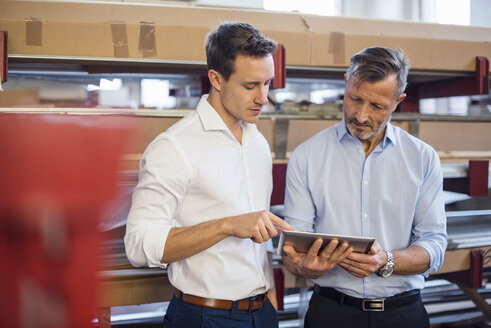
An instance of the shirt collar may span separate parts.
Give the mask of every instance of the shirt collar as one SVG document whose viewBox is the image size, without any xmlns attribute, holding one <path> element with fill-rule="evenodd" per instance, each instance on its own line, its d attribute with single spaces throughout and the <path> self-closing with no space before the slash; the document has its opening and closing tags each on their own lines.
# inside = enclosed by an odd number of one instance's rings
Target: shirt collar
<svg viewBox="0 0 491 328">
<path fill-rule="evenodd" d="M 207 100 L 208 95 L 203 95 L 200 100 L 198 104 L 196 109 L 202 124 L 205 131 L 210 130 L 228 130 L 228 128 L 222 119 L 219 115 L 210 104 Z"/>
<path fill-rule="evenodd" d="M 390 142 L 393 146 L 397 146 L 396 145 L 395 128 L 389 121 L 386 126 L 386 134 L 383 143 L 383 147 L 385 148 L 387 142 Z"/>
<path fill-rule="evenodd" d="M 216 111 L 207 100 L 208 96 L 207 94 L 202 96 L 196 108 L 197 112 L 202 124 L 205 131 L 218 130 L 227 131 L 231 134 L 229 129 L 223 120 Z M 243 141 L 248 140 L 256 135 L 258 132 L 256 125 L 241 121 L 241 125 L 244 133 Z"/>
<path fill-rule="evenodd" d="M 396 146 L 396 141 L 394 127 L 389 121 L 386 126 L 385 136 L 382 142 L 382 148 L 385 148 L 388 142 L 389 142 L 394 146 Z M 344 118 L 343 118 L 341 122 L 338 125 L 336 129 L 338 142 L 342 140 L 341 139 L 345 136 L 350 137 L 351 135 L 347 129 L 346 126 Z"/>
<path fill-rule="evenodd" d="M 338 142 L 339 141 L 341 141 L 341 139 L 345 136 L 349 137 L 350 136 L 351 136 L 346 127 L 345 121 L 343 118 L 342 121 L 338 124 L 336 129 Z"/>
</svg>

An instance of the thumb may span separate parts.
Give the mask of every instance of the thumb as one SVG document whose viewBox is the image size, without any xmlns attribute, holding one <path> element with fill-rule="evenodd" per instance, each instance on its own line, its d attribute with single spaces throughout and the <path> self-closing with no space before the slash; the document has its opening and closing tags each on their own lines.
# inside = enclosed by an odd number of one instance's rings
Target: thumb
<svg viewBox="0 0 491 328">
<path fill-rule="evenodd" d="M 292 246 L 286 245 L 283 248 L 283 250 L 289 257 L 293 259 L 295 258 L 297 253 L 296 253 L 295 249 Z"/>
</svg>

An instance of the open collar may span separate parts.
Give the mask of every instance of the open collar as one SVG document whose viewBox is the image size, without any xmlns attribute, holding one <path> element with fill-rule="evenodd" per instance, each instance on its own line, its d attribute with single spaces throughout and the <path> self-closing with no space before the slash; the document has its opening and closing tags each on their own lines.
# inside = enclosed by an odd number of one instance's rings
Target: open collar
<svg viewBox="0 0 491 328">
<path fill-rule="evenodd" d="M 205 131 L 218 131 L 227 131 L 231 136 L 232 134 L 227 126 L 223 120 L 220 116 L 207 100 L 208 95 L 203 95 L 200 100 L 197 107 L 197 112 L 202 124 Z M 258 132 L 256 125 L 241 121 L 242 131 L 243 129 L 243 135 L 242 142 L 245 143 L 249 140 L 253 138 Z"/>
</svg>

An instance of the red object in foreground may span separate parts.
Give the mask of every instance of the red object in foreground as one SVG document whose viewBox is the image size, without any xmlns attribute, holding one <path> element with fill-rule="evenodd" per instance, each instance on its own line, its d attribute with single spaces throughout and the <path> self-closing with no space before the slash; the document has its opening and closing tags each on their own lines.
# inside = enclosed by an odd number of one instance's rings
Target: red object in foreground
<svg viewBox="0 0 491 328">
<path fill-rule="evenodd" d="M 124 118 L 114 117 L 104 120 L 93 116 L 2 114 L 0 120 L 0 256 L 2 263 L 0 270 L 0 327 L 90 327 L 97 303 L 97 287 L 96 272 L 99 266 L 97 225 L 102 206 L 115 195 L 118 161 L 130 130 Z"/>
</svg>

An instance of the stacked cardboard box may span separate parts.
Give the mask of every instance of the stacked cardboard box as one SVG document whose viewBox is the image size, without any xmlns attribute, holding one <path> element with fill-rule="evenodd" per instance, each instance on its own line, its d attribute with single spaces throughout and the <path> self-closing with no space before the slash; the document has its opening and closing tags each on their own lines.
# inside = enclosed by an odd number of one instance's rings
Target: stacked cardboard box
<svg viewBox="0 0 491 328">
<path fill-rule="evenodd" d="M 8 30 L 9 38 L 8 43 L 10 55 L 35 55 L 63 57 L 120 58 L 154 60 L 188 63 L 205 63 L 204 42 L 206 34 L 222 21 L 242 21 L 249 22 L 286 47 L 286 65 L 296 66 L 347 67 L 352 55 L 367 46 L 379 45 L 405 49 L 411 58 L 413 69 L 428 70 L 473 71 L 475 67 L 475 56 L 491 57 L 491 29 L 476 27 L 338 17 L 246 10 L 195 7 L 191 6 L 172 6 L 153 3 L 87 3 L 44 1 L 1 1 L 0 6 L 0 30 Z"/>
</svg>

